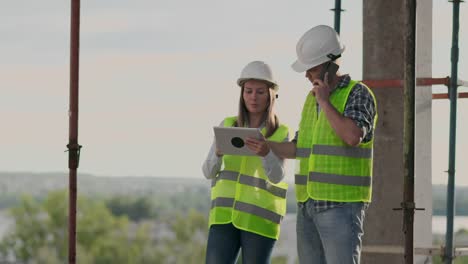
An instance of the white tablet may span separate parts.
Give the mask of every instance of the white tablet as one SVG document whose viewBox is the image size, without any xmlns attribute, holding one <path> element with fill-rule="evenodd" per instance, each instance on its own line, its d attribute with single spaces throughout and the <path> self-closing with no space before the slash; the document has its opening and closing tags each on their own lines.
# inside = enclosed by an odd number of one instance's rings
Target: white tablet
<svg viewBox="0 0 468 264">
<path fill-rule="evenodd" d="M 234 155 L 243 155 L 252 156 L 257 155 L 247 147 L 245 143 L 246 138 L 250 137 L 255 138 L 263 138 L 260 129 L 256 128 L 230 127 L 214 127 L 215 138 L 217 147 L 223 154 Z"/>
</svg>

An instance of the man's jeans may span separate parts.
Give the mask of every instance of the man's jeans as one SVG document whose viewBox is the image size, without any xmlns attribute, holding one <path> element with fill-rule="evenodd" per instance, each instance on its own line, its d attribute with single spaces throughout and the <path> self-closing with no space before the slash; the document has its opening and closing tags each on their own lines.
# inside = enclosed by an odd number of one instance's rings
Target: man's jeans
<svg viewBox="0 0 468 264">
<path fill-rule="evenodd" d="M 242 264 L 269 264 L 272 250 L 276 240 L 259 235 L 246 231 L 241 230 L 235 227 L 231 224 L 220 224 L 212 225 L 209 231 L 206 255 L 206 264 L 235 264 L 241 247 L 242 249 Z"/>
<path fill-rule="evenodd" d="M 361 202 L 345 203 L 337 207 L 319 211 L 314 208 L 314 201 L 310 199 L 303 203 L 298 203 L 297 220 L 297 224 L 296 228 L 297 234 L 297 245 L 300 264 L 310 263 L 319 264 L 360 264 L 361 238 L 363 235 L 363 223 L 365 215 L 365 211 L 368 205 Z"/>
</svg>

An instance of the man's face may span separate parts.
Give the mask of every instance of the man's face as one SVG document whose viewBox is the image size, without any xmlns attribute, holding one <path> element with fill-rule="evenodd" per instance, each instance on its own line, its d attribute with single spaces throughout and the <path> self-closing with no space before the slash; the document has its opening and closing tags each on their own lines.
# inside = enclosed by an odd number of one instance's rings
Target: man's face
<svg viewBox="0 0 468 264">
<path fill-rule="evenodd" d="M 318 65 L 306 71 L 305 75 L 306 79 L 307 77 L 312 84 L 313 82 L 313 80 L 318 79 L 320 78 L 320 74 L 324 65 L 325 64 L 320 64 L 322 65 Z"/>
</svg>

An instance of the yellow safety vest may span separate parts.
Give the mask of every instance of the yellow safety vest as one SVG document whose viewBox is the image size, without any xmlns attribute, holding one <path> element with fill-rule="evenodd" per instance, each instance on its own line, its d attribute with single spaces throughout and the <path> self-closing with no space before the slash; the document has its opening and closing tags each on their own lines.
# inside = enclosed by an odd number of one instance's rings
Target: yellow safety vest
<svg viewBox="0 0 468 264">
<path fill-rule="evenodd" d="M 310 198 L 317 200 L 322 200 L 342 202 L 355 202 L 360 201 L 371 202 L 372 187 L 373 139 L 366 143 L 362 143 L 355 147 L 350 146 L 343 142 L 334 131 L 323 112 L 317 113 L 315 97 L 309 94 L 304 105 L 298 134 L 296 158 L 297 162 L 295 179 L 297 200 L 303 202 Z M 350 93 L 357 82 L 351 80 L 348 86 L 337 89 L 330 96 L 330 101 L 339 113 L 343 113 Z M 375 102 L 375 97 L 370 89 L 364 86 L 370 92 Z M 374 120 L 374 128 L 377 121 L 377 115 Z"/>
<path fill-rule="evenodd" d="M 276 184 L 270 182 L 264 170 L 261 158 L 257 156 L 249 156 L 223 155 L 223 163 L 221 169 L 212 182 L 211 195 L 211 208 L 209 218 L 209 226 L 216 224 L 224 224 L 231 223 L 237 228 L 274 239 L 278 239 L 280 231 L 280 223 L 286 212 L 286 194 L 288 186 L 284 181 Z M 284 141 L 288 135 L 288 127 L 284 125 L 280 125 L 273 135 L 268 138 L 268 140 L 279 142 Z M 233 126 L 237 117 L 230 117 L 225 119 L 224 124 L 225 127 Z M 261 131 L 265 135 L 265 128 Z"/>
</svg>

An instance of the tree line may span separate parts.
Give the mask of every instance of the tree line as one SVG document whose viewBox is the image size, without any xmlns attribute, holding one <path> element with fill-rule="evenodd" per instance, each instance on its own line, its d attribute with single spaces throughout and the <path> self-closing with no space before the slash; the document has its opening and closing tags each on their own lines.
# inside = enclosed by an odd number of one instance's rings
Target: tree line
<svg viewBox="0 0 468 264">
<path fill-rule="evenodd" d="M 209 197 L 199 190 L 194 192 L 184 195 L 175 195 L 160 199 L 148 196 L 118 196 L 106 198 L 79 196 L 77 214 L 77 239 L 76 244 L 78 264 L 138 263 L 159 263 L 163 264 L 180 263 L 204 263 L 208 224 L 207 219 L 209 207 Z M 0 263 L 49 264 L 67 263 L 68 250 L 68 194 L 66 190 L 50 192 L 44 199 L 35 199 L 30 196 L 21 196 L 19 203 L 7 210 L 14 221 L 14 225 L 4 237 L 0 243 Z M 273 258 L 272 264 L 284 264 L 287 259 L 283 256 Z"/>
</svg>

